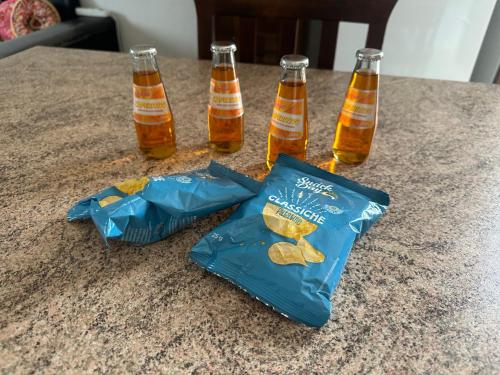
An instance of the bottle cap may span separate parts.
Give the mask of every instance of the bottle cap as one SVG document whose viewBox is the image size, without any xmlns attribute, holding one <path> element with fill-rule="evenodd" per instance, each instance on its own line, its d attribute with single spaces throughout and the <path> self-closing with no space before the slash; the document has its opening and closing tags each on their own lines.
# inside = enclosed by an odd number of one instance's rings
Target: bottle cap
<svg viewBox="0 0 500 375">
<path fill-rule="evenodd" d="M 281 58 L 280 62 L 280 66 L 285 69 L 298 70 L 304 68 L 306 68 L 309 64 L 309 60 L 306 56 L 293 54 L 291 55 L 285 55 Z"/>
<path fill-rule="evenodd" d="M 382 59 L 383 57 L 383 53 L 381 50 L 370 48 L 364 48 L 356 51 L 356 55 L 357 59 L 361 60 L 378 61 Z"/>
<path fill-rule="evenodd" d="M 216 41 L 212 43 L 210 48 L 211 52 L 225 53 L 230 52 L 234 52 L 238 49 L 237 48 L 235 43 L 230 41 Z"/>
<path fill-rule="evenodd" d="M 156 48 L 150 45 L 135 45 L 130 48 L 129 53 L 132 57 L 136 58 L 153 57 L 157 55 L 157 51 Z"/>
</svg>

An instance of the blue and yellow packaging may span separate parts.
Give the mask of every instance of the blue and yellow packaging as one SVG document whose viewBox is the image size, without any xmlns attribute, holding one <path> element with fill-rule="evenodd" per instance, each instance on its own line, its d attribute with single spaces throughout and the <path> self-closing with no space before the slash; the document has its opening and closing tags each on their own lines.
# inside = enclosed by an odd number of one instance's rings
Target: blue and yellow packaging
<svg viewBox="0 0 500 375">
<path fill-rule="evenodd" d="M 325 324 L 330 316 L 332 296 L 354 244 L 386 210 L 389 204 L 389 196 L 384 192 L 367 187 L 337 175 L 332 174 L 286 155 L 280 155 L 257 196 L 245 202 L 224 222 L 200 240 L 190 252 L 191 259 L 205 269 L 229 280 L 274 309 L 288 317 L 311 326 L 319 327 Z"/>
<path fill-rule="evenodd" d="M 76 203 L 68 212 L 68 221 L 92 219 L 101 235 L 107 243 L 109 238 L 138 244 L 146 244 L 160 240 L 189 225 L 196 219 L 222 209 L 230 207 L 254 196 L 260 187 L 260 183 L 247 176 L 243 175 L 212 161 L 208 168 L 180 174 L 150 178 L 130 179 L 101 191 Z"/>
</svg>

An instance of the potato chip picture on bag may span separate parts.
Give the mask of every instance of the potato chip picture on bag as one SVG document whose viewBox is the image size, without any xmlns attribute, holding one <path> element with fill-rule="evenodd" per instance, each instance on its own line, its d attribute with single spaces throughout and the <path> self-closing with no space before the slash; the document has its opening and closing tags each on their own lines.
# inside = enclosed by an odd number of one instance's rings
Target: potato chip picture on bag
<svg viewBox="0 0 500 375">
<path fill-rule="evenodd" d="M 283 265 L 294 264 L 300 264 L 304 266 L 308 266 L 300 248 L 292 243 L 286 242 L 277 242 L 269 247 L 268 255 L 272 262 Z"/>
<path fill-rule="evenodd" d="M 325 254 L 320 251 L 314 248 L 308 241 L 303 238 L 300 238 L 297 244 L 297 246 L 301 251 L 303 258 L 308 262 L 316 263 L 320 263 L 324 261 L 325 259 Z"/>
<path fill-rule="evenodd" d="M 337 175 L 332 174 L 286 155 L 280 155 L 270 174 L 266 177 L 258 194 L 245 202 L 225 221 L 200 240 L 190 251 L 190 258 L 200 266 L 231 281 L 253 296 L 287 317 L 311 326 L 320 327 L 328 321 L 332 307 L 331 299 L 355 241 L 360 238 L 383 213 L 389 205 L 389 196 L 384 192 L 367 187 Z"/>
<path fill-rule="evenodd" d="M 310 222 L 295 214 L 289 210 L 267 202 L 263 210 L 262 216 L 267 227 L 274 232 L 288 238 L 297 239 L 297 244 L 293 244 L 288 242 L 280 242 L 271 246 L 268 253 L 270 258 L 274 263 L 283 265 L 287 264 L 298 263 L 307 266 L 307 262 L 319 263 L 324 261 L 325 255 L 314 248 L 303 236 L 313 233 L 317 229 L 317 225 Z"/>
</svg>

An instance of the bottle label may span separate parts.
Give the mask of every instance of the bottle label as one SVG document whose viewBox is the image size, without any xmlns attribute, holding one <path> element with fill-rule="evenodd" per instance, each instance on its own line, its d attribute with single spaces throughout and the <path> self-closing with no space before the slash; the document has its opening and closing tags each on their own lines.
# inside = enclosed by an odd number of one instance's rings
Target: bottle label
<svg viewBox="0 0 500 375">
<path fill-rule="evenodd" d="M 224 81 L 216 80 L 212 78 L 210 82 L 209 111 L 212 116 L 219 118 L 224 118 L 228 119 L 240 117 L 244 114 L 240 87 L 238 79 L 230 81 Z"/>
<path fill-rule="evenodd" d="M 377 90 L 362 90 L 351 87 L 348 90 L 340 116 L 339 121 L 344 125 L 360 128 L 371 128 L 375 126 L 377 102 Z"/>
<path fill-rule="evenodd" d="M 164 90 L 163 83 L 152 86 L 142 86 L 134 84 L 133 87 L 133 112 L 134 122 L 145 125 L 160 125 L 171 120 L 171 114 Z"/>
<path fill-rule="evenodd" d="M 270 134 L 275 137 L 286 140 L 297 140 L 303 138 L 304 128 L 304 99 L 287 99 L 277 96 L 275 102 L 270 125 Z"/>
</svg>

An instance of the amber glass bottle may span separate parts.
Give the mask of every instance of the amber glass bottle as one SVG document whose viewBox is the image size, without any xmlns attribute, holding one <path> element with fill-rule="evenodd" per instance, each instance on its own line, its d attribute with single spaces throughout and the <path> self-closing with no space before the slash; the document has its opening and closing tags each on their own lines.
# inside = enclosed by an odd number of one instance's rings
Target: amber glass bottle
<svg viewBox="0 0 500 375">
<path fill-rule="evenodd" d="M 244 123 L 244 113 L 239 82 L 236 72 L 235 66 L 234 53 L 236 50 L 236 45 L 231 42 L 215 42 L 211 44 L 212 58 L 212 65 L 208 111 L 208 121 L 209 143 L 212 148 L 219 152 L 231 153 L 237 151 L 241 148 L 243 143 Z"/>
<path fill-rule="evenodd" d="M 378 120 L 378 111 L 379 75 L 380 61 L 383 56 L 382 51 L 375 49 L 366 48 L 361 49 L 356 52 L 357 61 L 348 87 L 342 109 L 339 115 L 337 123 L 336 133 L 333 144 L 333 151 L 335 159 L 344 163 L 351 164 L 360 164 L 367 159 L 370 151 Z"/>
<path fill-rule="evenodd" d="M 271 119 L 269 124 L 268 139 L 267 164 L 268 168 L 271 169 L 279 153 L 284 153 L 295 157 L 302 160 L 306 160 L 306 155 L 308 139 L 308 117 L 307 102 L 306 75 L 305 71 L 309 62 L 307 57 L 300 55 L 284 55 L 280 62 L 282 71 Z"/>
<path fill-rule="evenodd" d="M 166 158 L 174 153 L 176 149 L 176 145 L 174 125 L 174 120 L 156 60 L 156 49 L 150 46 L 142 45 L 131 47 L 130 52 L 133 63 L 133 117 L 140 150 L 148 157 L 158 159 Z"/>
</svg>

